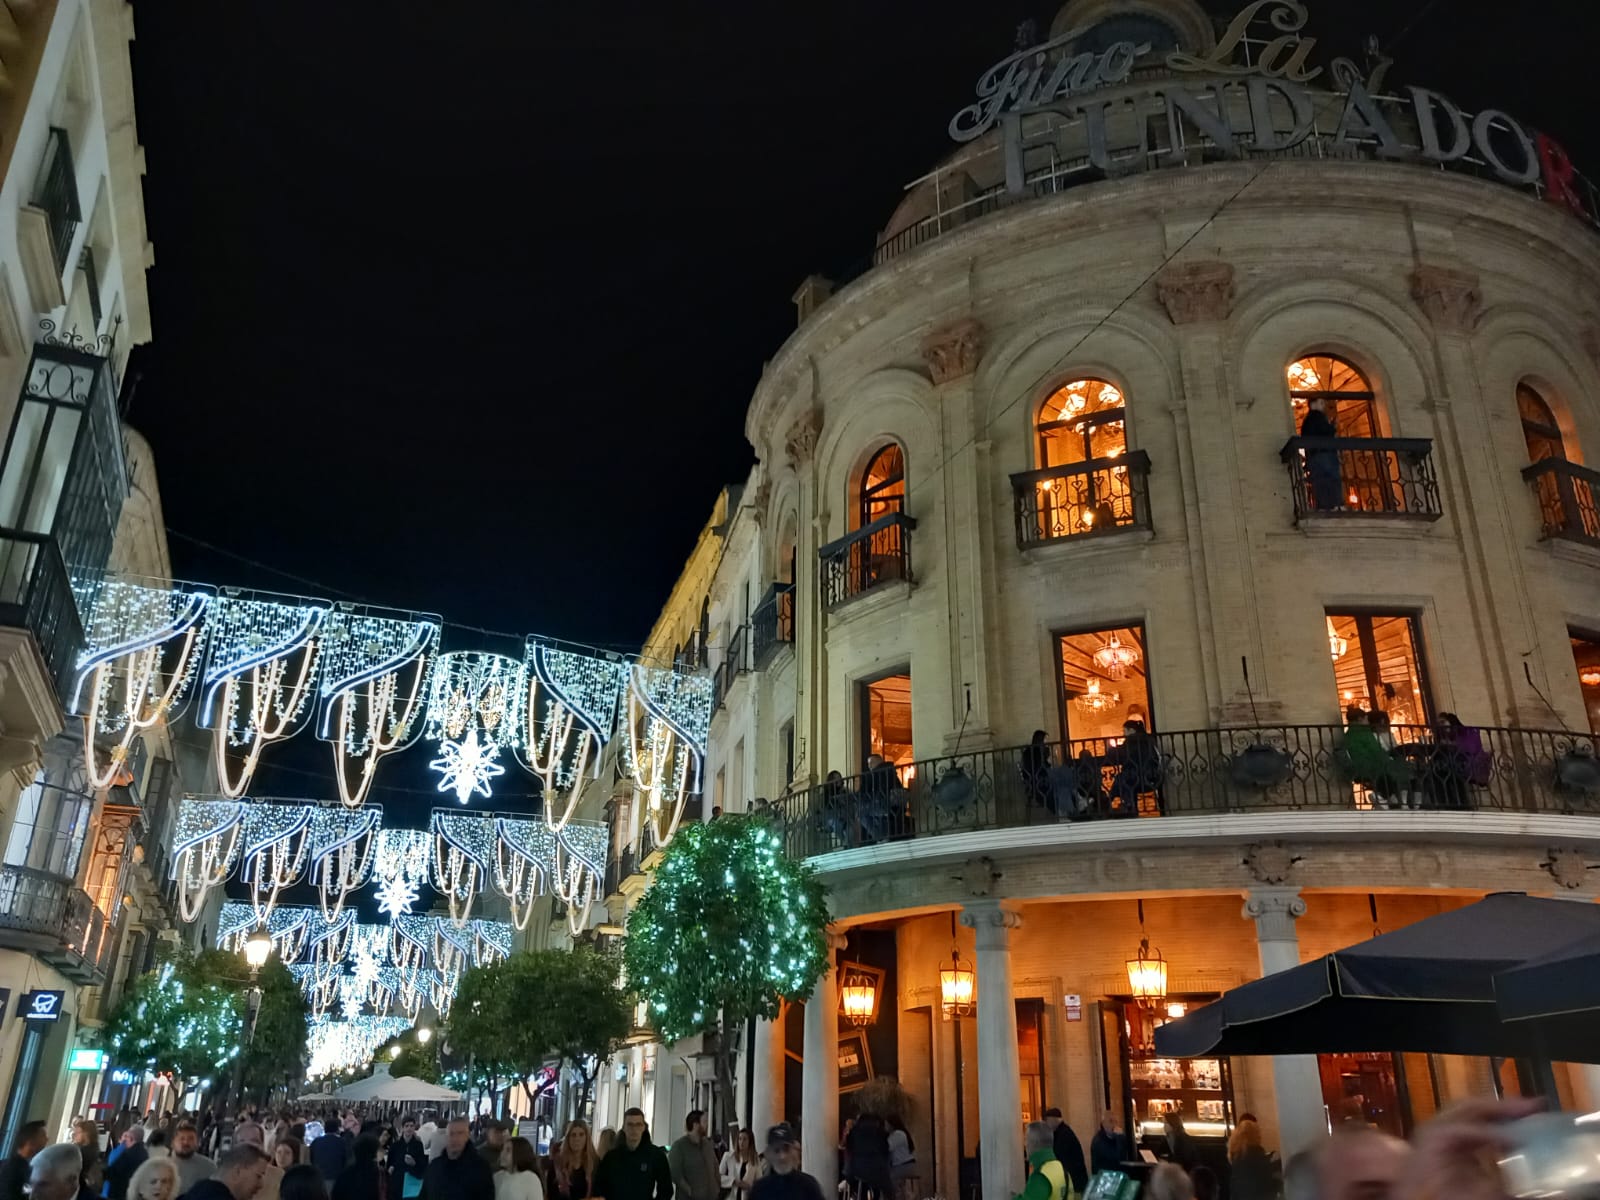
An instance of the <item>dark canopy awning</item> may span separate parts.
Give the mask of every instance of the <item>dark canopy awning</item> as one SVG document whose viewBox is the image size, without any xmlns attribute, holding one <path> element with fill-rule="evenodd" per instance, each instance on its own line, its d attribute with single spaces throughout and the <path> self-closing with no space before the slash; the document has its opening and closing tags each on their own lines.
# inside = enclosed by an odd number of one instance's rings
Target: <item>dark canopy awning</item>
<svg viewBox="0 0 1600 1200">
<path fill-rule="evenodd" d="M 1496 1002 L 1496 975 L 1600 937 L 1600 904 L 1499 894 L 1233 989 L 1217 1001 L 1155 1031 L 1156 1051 L 1173 1056 L 1405 1051 L 1600 1062 L 1600 1023 L 1589 1017 L 1563 1016 L 1505 1023 Z"/>
<path fill-rule="evenodd" d="M 1508 1021 L 1538 1020 L 1568 1015 L 1589 1014 L 1591 1020 L 1600 1019 L 1600 942 L 1597 934 L 1554 953 L 1501 973 L 1494 982 L 1501 1015 Z"/>
</svg>

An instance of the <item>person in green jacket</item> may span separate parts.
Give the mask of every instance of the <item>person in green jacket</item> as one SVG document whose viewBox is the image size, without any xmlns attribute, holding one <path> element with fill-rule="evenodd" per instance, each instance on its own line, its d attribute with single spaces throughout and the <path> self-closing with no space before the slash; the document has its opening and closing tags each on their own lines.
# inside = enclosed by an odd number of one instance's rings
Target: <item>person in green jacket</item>
<svg viewBox="0 0 1600 1200">
<path fill-rule="evenodd" d="M 1370 789 L 1374 796 L 1382 802 L 1402 801 L 1409 786 L 1412 774 L 1409 764 L 1395 757 L 1379 738 L 1377 726 L 1388 724 L 1382 713 L 1369 714 L 1353 704 L 1346 709 L 1347 726 L 1343 740 L 1342 750 L 1352 779 Z"/>
<path fill-rule="evenodd" d="M 1044 1121 L 1028 1123 L 1025 1130 L 1025 1146 L 1029 1171 L 1028 1179 L 1018 1200 L 1071 1200 L 1073 1193 L 1064 1168 L 1055 1155 L 1052 1129 Z"/>
</svg>

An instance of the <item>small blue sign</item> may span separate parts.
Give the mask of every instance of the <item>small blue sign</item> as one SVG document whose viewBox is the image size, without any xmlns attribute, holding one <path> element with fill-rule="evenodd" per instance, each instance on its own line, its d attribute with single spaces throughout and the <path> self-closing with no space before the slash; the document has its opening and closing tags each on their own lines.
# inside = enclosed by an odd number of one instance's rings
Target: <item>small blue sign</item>
<svg viewBox="0 0 1600 1200">
<path fill-rule="evenodd" d="M 37 990 L 23 995 L 19 1010 L 19 1016 L 28 1021 L 39 1022 L 54 1022 L 60 1019 L 64 997 L 64 990 Z"/>
</svg>

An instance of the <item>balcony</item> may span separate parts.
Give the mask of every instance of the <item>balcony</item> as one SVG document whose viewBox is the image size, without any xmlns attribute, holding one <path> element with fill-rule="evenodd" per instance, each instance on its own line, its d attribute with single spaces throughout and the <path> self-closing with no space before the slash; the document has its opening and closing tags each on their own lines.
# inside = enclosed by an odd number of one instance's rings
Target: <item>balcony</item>
<svg viewBox="0 0 1600 1200">
<path fill-rule="evenodd" d="M 1431 458 L 1430 439 L 1292 438 L 1286 443 L 1279 456 L 1288 468 L 1296 524 L 1311 520 L 1357 517 L 1434 521 L 1442 515 L 1437 481 Z"/>
<path fill-rule="evenodd" d="M 784 645 L 792 645 L 794 638 L 794 584 L 773 583 L 753 613 L 751 622 L 753 663 L 759 669 Z"/>
<path fill-rule="evenodd" d="M 1522 469 L 1523 478 L 1529 482 L 1539 503 L 1541 520 L 1541 536 L 1546 539 L 1559 539 L 1600 547 L 1600 508 L 1595 497 L 1600 491 L 1600 472 L 1563 459 L 1547 458 Z"/>
<path fill-rule="evenodd" d="M 713 711 L 722 708 L 736 678 L 747 670 L 746 648 L 747 643 L 745 626 L 737 626 L 732 632 L 723 659 L 713 674 Z"/>
<path fill-rule="evenodd" d="M 30 868 L 8 865 L 0 867 L 0 946 L 30 952 L 78 984 L 92 984 L 102 981 L 114 953 L 114 939 L 104 917 L 87 893 L 73 886 L 71 880 Z"/>
<path fill-rule="evenodd" d="M 1338 726 L 1280 726 L 1249 730 L 1205 730 L 1154 734 L 1143 748 L 1105 739 L 987 751 L 925 760 L 899 768 L 897 778 L 857 776 L 775 801 L 788 854 L 800 858 L 862 846 L 989 829 L 1016 829 L 1070 822 L 1233 814 L 1398 810 L 1600 815 L 1600 738 L 1552 731 L 1479 727 L 1455 744 L 1437 744 L 1426 727 L 1396 727 L 1397 749 L 1378 771 L 1355 765 L 1343 750 L 1344 730 Z"/>
<path fill-rule="evenodd" d="M 66 695 L 84 635 L 66 567 L 56 541 L 48 535 L 0 529 L 0 626 L 26 629 L 32 633 L 59 696 Z"/>
<path fill-rule="evenodd" d="M 63 280 L 73 242 L 82 219 L 72 149 L 67 130 L 52 126 L 28 203 L 18 209 L 18 248 L 24 275 L 37 312 L 51 312 L 65 303 Z"/>
<path fill-rule="evenodd" d="M 1056 542 L 1101 536 L 1133 529 L 1151 530 L 1148 494 L 1149 459 L 1144 451 L 1135 451 L 1113 458 L 1105 458 L 1011 475 L 1017 538 L 1021 550 Z"/>
<path fill-rule="evenodd" d="M 916 526 L 915 520 L 901 513 L 890 513 L 819 549 L 823 604 L 830 609 L 882 586 L 898 582 L 912 583 L 913 579 L 911 565 L 911 532 Z"/>
</svg>

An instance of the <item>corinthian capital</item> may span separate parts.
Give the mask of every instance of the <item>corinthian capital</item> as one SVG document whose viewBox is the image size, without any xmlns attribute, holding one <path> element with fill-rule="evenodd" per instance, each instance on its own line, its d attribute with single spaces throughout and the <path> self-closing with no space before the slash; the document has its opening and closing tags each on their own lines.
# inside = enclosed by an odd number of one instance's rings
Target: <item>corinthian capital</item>
<svg viewBox="0 0 1600 1200">
<path fill-rule="evenodd" d="M 963 318 L 934 330 L 922 342 L 921 350 L 934 384 L 939 385 L 970 375 L 975 371 L 981 356 L 984 333 L 983 323 L 974 318 Z"/>
<path fill-rule="evenodd" d="M 1454 332 L 1470 332 L 1477 322 L 1483 299 L 1477 275 L 1448 268 L 1423 264 L 1412 272 L 1410 279 L 1413 298 L 1435 327 Z"/>
<path fill-rule="evenodd" d="M 823 421 L 822 411 L 813 407 L 791 427 L 786 436 L 785 449 L 790 465 L 797 470 L 810 462 L 819 439 Z"/>
<path fill-rule="evenodd" d="M 1258 941 L 1283 941 L 1296 939 L 1295 921 L 1306 913 L 1306 903 L 1300 894 L 1300 889 L 1291 887 L 1275 888 L 1254 889 L 1249 892 L 1242 911 L 1242 916 L 1256 923 Z"/>
<path fill-rule="evenodd" d="M 1158 296 L 1174 325 L 1181 325 L 1227 320 L 1234 297 L 1234 267 L 1226 262 L 1207 260 L 1174 266 L 1163 271 L 1156 279 Z"/>
</svg>

